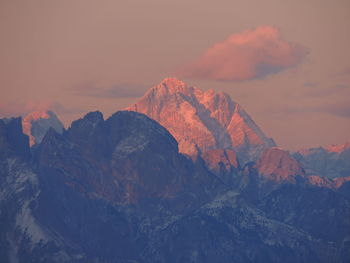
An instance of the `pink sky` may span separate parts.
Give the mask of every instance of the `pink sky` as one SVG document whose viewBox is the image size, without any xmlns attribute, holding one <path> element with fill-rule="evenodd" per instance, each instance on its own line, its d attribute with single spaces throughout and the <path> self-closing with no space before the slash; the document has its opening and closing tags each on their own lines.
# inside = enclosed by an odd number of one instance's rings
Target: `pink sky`
<svg viewBox="0 0 350 263">
<path fill-rule="evenodd" d="M 53 109 L 67 125 L 73 120 L 92 110 L 101 110 L 106 116 L 133 103 L 151 86 L 161 81 L 164 77 L 177 75 L 178 69 L 186 66 L 192 68 L 183 80 L 200 88 L 227 92 L 233 99 L 241 104 L 268 136 L 272 136 L 280 146 L 292 149 L 340 143 L 350 140 L 350 53 L 348 49 L 350 45 L 350 2 L 346 0 L 287 0 L 245 1 L 225 0 L 211 1 L 189 0 L 168 1 L 160 0 L 139 1 L 87 0 L 34 1 L 4 0 L 0 2 L 0 29 L 1 35 L 0 58 L 0 117 L 18 115 L 35 108 L 47 106 Z M 243 41 L 243 50 L 237 47 L 238 40 Z"/>
<path fill-rule="evenodd" d="M 225 40 L 215 44 L 196 60 L 181 67 L 179 74 L 189 78 L 214 80 L 223 81 L 238 81 L 251 80 L 257 78 L 264 78 L 271 74 L 275 74 L 279 72 L 298 65 L 302 62 L 308 53 L 307 49 L 300 45 L 284 40 L 277 28 L 269 26 L 261 26 L 241 33 L 233 34 Z"/>
</svg>

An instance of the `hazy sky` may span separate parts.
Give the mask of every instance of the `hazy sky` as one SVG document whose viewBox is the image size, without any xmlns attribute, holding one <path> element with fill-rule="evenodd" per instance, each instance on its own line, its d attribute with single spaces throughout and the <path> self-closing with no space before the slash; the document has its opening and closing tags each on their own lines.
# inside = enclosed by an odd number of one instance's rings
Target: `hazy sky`
<svg viewBox="0 0 350 263">
<path fill-rule="evenodd" d="M 175 1 L 161 0 L 112 0 L 0 0 L 0 90 L 0 117 L 22 114 L 27 111 L 39 108 L 52 108 L 66 124 L 92 110 L 101 110 L 106 116 L 133 103 L 149 88 L 168 76 L 178 76 L 189 84 L 201 88 L 227 92 L 237 102 L 241 104 L 268 136 L 272 136 L 280 146 L 292 149 L 340 143 L 350 140 L 350 0 L 241 0 L 179 0 Z"/>
</svg>

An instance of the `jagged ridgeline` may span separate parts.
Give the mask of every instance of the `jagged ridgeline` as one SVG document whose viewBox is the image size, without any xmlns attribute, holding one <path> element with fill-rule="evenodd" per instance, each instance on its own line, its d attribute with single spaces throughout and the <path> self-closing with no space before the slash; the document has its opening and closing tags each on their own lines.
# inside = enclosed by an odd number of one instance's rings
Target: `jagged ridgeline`
<svg viewBox="0 0 350 263">
<path fill-rule="evenodd" d="M 74 122 L 65 131 L 53 113 L 41 112 L 26 118 L 0 119 L 0 262 L 126 263 L 173 263 L 194 262 L 198 263 L 289 262 L 348 262 L 350 257 L 350 214 L 349 177 L 332 179 L 309 173 L 307 168 L 292 155 L 276 146 L 271 139 L 267 138 L 244 111 L 224 93 L 204 92 L 175 79 L 166 79 L 156 86 L 127 111 L 120 111 L 105 119 L 101 112 L 91 112 Z"/>
</svg>

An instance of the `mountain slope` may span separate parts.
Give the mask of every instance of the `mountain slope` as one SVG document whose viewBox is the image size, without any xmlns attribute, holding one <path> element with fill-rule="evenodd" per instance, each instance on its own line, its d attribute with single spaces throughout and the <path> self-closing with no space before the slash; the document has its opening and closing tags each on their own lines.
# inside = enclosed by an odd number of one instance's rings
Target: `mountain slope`
<svg viewBox="0 0 350 263">
<path fill-rule="evenodd" d="M 135 104 L 126 109 L 145 114 L 158 122 L 170 131 L 179 143 L 180 152 L 193 156 L 213 149 L 232 149 L 236 151 L 240 159 L 245 161 L 256 159 L 261 152 L 267 148 L 275 146 L 273 140 L 265 136 L 261 130 L 244 110 L 225 93 L 215 93 L 212 89 L 204 92 L 197 88 L 189 86 L 183 82 L 174 78 L 166 78 L 158 85 L 152 88 Z"/>
</svg>

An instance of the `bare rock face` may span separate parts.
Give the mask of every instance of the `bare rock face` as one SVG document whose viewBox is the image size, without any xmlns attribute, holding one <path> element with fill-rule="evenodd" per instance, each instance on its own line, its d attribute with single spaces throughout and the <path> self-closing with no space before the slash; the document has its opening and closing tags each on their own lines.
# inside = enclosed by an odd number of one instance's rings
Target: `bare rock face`
<svg viewBox="0 0 350 263">
<path fill-rule="evenodd" d="M 45 110 L 41 110 L 32 112 L 25 116 L 22 120 L 22 124 L 24 133 L 28 135 L 30 140 L 30 146 L 40 143 L 44 137 L 46 133 L 51 127 L 57 131 L 58 133 L 62 133 L 64 128 L 62 123 L 57 117 L 54 112 Z"/>
<path fill-rule="evenodd" d="M 266 179 L 271 180 L 277 182 L 291 182 L 295 183 L 296 176 L 300 176 L 304 177 L 305 173 L 299 162 L 296 160 L 287 152 L 278 148 L 270 148 L 263 153 L 261 157 L 258 161 L 256 165 L 256 169 L 257 169 L 260 175 Z"/>
<path fill-rule="evenodd" d="M 329 178 L 321 176 L 313 175 L 309 175 L 311 176 L 307 176 L 306 178 L 309 184 L 314 185 L 320 187 L 328 188 L 337 190 L 338 189 L 342 187 L 345 184 L 349 182 L 350 182 L 350 176 L 346 177 Z"/>
<path fill-rule="evenodd" d="M 202 154 L 201 158 L 204 160 L 205 164 L 209 171 L 210 171 L 215 175 L 219 177 L 221 181 L 228 185 L 232 187 L 236 187 L 240 179 L 239 173 L 240 171 L 240 165 L 236 153 L 232 150 L 218 149 L 214 149 L 206 152 Z"/>
<path fill-rule="evenodd" d="M 318 188 L 331 189 L 339 192 L 343 185 L 344 185 L 350 181 L 350 177 L 329 178 L 317 175 L 308 175 L 305 171 L 301 163 L 286 151 L 278 148 L 270 148 L 264 152 L 256 164 L 251 167 L 250 176 L 255 177 L 253 184 L 254 185 L 252 189 L 260 196 L 259 198 L 264 197 L 284 185 L 290 185 L 298 186 L 302 185 L 305 187 L 314 187 Z"/>
<path fill-rule="evenodd" d="M 227 94 L 222 92 L 216 94 L 213 90 L 203 91 L 195 87 L 189 86 L 185 83 L 175 78 L 166 78 L 158 85 L 152 88 L 135 104 L 126 109 L 146 114 L 146 115 L 157 121 L 163 126 L 168 129 L 178 142 L 180 152 L 193 156 L 206 152 L 213 149 L 232 149 L 236 151 L 240 159 L 249 160 L 254 160 L 264 150 L 275 145 L 274 141 L 266 136 L 243 109 L 240 105 L 233 101 Z"/>
<path fill-rule="evenodd" d="M 30 156 L 30 152 L 28 138 L 27 136 L 23 134 L 22 130 L 21 119 L 19 118 L 11 118 L 9 119 L 0 119 L 0 155 L 1 159 L 5 159 L 14 155 L 19 156 L 24 159 L 28 159 Z"/>
<path fill-rule="evenodd" d="M 203 159 L 205 160 L 207 167 L 211 170 L 215 172 L 219 172 L 221 170 L 219 169 L 229 170 L 232 168 L 238 169 L 240 167 L 239 166 L 236 154 L 234 151 L 230 150 L 218 149 L 214 149 L 216 150 L 211 150 L 203 154 Z"/>
</svg>

